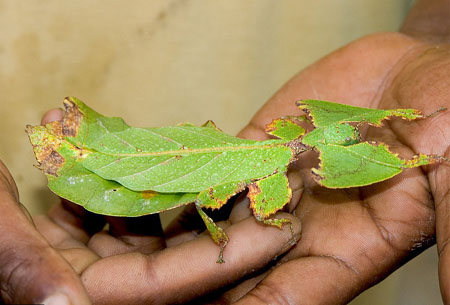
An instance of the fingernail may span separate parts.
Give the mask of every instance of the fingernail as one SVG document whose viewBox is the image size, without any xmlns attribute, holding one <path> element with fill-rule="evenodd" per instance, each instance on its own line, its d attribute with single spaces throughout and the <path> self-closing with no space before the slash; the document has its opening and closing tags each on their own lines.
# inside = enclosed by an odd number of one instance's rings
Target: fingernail
<svg viewBox="0 0 450 305">
<path fill-rule="evenodd" d="M 52 295 L 43 301 L 43 304 L 46 305 L 71 305 L 69 298 L 65 295 L 60 293 L 57 293 Z"/>
</svg>

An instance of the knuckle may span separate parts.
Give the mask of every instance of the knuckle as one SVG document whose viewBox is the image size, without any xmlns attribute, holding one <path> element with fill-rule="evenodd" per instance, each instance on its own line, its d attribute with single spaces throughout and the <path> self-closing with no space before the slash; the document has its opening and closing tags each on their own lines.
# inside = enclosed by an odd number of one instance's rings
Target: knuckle
<svg viewBox="0 0 450 305">
<path fill-rule="evenodd" d="M 149 255 L 147 256 L 143 255 L 139 257 L 143 266 L 144 274 L 144 278 L 147 284 L 146 285 L 147 287 L 151 287 L 153 288 L 147 291 L 149 292 L 148 299 L 152 300 L 152 304 L 158 300 L 158 292 L 164 291 L 165 287 L 162 285 L 161 280 L 158 276 L 158 272 L 156 270 L 156 266 L 157 264 L 155 255 Z"/>
<path fill-rule="evenodd" d="M 252 298 L 253 298 L 254 302 L 259 304 L 282 305 L 291 305 L 295 302 L 290 301 L 288 297 L 284 294 L 282 289 L 278 289 L 275 284 L 262 282 L 254 289 L 247 294 Z"/>
<path fill-rule="evenodd" d="M 18 256 L 18 253 L 30 253 L 30 249 L 26 249 L 25 251 L 5 251 L 0 254 L 0 289 L 2 297 L 10 302 L 18 299 L 19 300 L 26 298 L 29 293 L 28 288 L 32 286 L 33 275 L 32 274 L 34 266 L 40 263 L 40 256 Z"/>
</svg>

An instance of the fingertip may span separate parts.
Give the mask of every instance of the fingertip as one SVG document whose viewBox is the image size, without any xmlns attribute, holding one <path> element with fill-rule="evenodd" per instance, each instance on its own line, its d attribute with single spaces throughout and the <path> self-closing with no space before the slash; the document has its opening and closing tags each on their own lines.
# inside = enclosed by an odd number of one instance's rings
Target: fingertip
<svg viewBox="0 0 450 305">
<path fill-rule="evenodd" d="M 289 185 L 292 190 L 292 196 L 291 200 L 288 205 L 288 209 L 289 213 L 292 213 L 295 209 L 301 198 L 303 194 L 304 189 L 304 185 L 302 177 L 298 168 L 294 166 L 295 167 L 292 167 L 288 170 L 287 175 L 289 181 Z"/>
<path fill-rule="evenodd" d="M 44 305 L 71 305 L 71 303 L 68 297 L 64 294 L 59 293 L 55 293 L 47 298 L 42 302 Z"/>
<path fill-rule="evenodd" d="M 246 139 L 259 140 L 266 140 L 270 138 L 270 137 L 265 131 L 263 125 L 261 126 L 256 124 L 256 123 L 251 122 L 241 130 L 237 135 L 238 137 Z"/>
<path fill-rule="evenodd" d="M 53 121 L 58 121 L 62 119 L 63 115 L 63 113 L 61 109 L 57 108 L 54 109 L 48 110 L 43 116 L 41 120 L 41 125 L 44 125 L 49 123 Z"/>
<path fill-rule="evenodd" d="M 288 213 L 278 213 L 271 218 L 282 219 L 288 219 L 289 223 L 285 224 L 280 228 L 262 223 L 253 217 L 248 218 L 231 226 L 226 231 L 230 238 L 230 241 L 225 249 L 224 254 L 225 260 L 229 260 L 233 264 L 240 265 L 242 261 L 246 261 L 242 257 L 242 253 L 253 253 L 248 259 L 245 265 L 254 265 L 263 262 L 267 263 L 279 257 L 294 247 L 301 236 L 301 224 L 298 218 Z"/>
<path fill-rule="evenodd" d="M 245 193 L 243 197 L 242 194 L 236 201 L 232 210 L 229 219 L 232 224 L 239 222 L 251 216 L 252 216 L 252 212 L 250 208 L 249 207 L 249 199 L 245 195 Z"/>
</svg>

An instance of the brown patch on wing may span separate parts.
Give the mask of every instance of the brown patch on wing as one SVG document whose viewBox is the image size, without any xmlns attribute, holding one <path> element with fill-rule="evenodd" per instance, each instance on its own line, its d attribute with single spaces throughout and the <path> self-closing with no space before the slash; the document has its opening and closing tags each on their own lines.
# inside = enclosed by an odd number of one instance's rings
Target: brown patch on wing
<svg viewBox="0 0 450 305">
<path fill-rule="evenodd" d="M 47 174 L 51 175 L 56 176 L 58 171 L 64 163 L 64 159 L 61 154 L 60 154 L 54 150 L 53 150 L 39 163 L 38 168 L 40 169 Z"/>
<path fill-rule="evenodd" d="M 45 125 L 49 132 L 54 135 L 62 138 L 64 136 L 63 133 L 63 129 L 62 122 L 60 121 L 54 121 Z"/>
<path fill-rule="evenodd" d="M 26 132 L 28 133 L 38 165 L 36 166 L 40 169 L 46 174 L 57 176 L 59 170 L 63 165 L 65 161 L 64 157 L 57 151 L 61 144 L 61 139 L 54 135 L 49 133 L 44 127 L 40 126 L 35 127 L 28 125 L 26 128 Z"/>
<path fill-rule="evenodd" d="M 77 135 L 81 122 L 83 115 L 78 108 L 77 105 L 68 98 L 65 98 L 63 103 L 65 108 L 63 116 L 62 125 L 62 134 L 65 136 L 69 136 L 74 137 Z"/>
<path fill-rule="evenodd" d="M 250 206 L 254 213 L 259 213 L 256 210 L 255 203 L 256 205 L 256 196 L 261 193 L 261 190 L 257 183 L 258 182 L 254 182 L 248 185 L 248 192 L 247 196 L 250 202 Z"/>
<path fill-rule="evenodd" d="M 149 199 L 155 197 L 157 194 L 157 192 L 153 191 L 145 191 L 143 192 L 142 193 L 142 197 L 145 199 Z"/>
</svg>

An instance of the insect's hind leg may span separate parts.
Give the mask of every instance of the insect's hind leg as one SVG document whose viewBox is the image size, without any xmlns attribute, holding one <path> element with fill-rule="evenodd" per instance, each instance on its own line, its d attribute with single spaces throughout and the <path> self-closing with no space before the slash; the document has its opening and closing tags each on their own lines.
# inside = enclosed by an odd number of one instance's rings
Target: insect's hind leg
<svg viewBox="0 0 450 305">
<path fill-rule="evenodd" d="M 214 242 L 220 246 L 220 254 L 217 263 L 224 263 L 223 254 L 224 249 L 229 240 L 229 239 L 223 229 L 218 226 L 214 222 L 202 209 L 203 208 L 218 209 L 227 203 L 227 202 L 232 196 L 245 189 L 247 183 L 245 182 L 228 182 L 211 187 L 199 193 L 196 202 L 196 207 L 208 230 Z"/>
<path fill-rule="evenodd" d="M 210 235 L 214 242 L 220 246 L 220 251 L 219 256 L 217 260 L 217 263 L 224 263 L 223 254 L 224 249 L 227 244 L 229 240 L 229 238 L 222 228 L 221 228 L 216 224 L 214 222 L 202 209 L 201 205 L 197 200 L 196 204 L 196 208 L 210 234 Z"/>
</svg>

